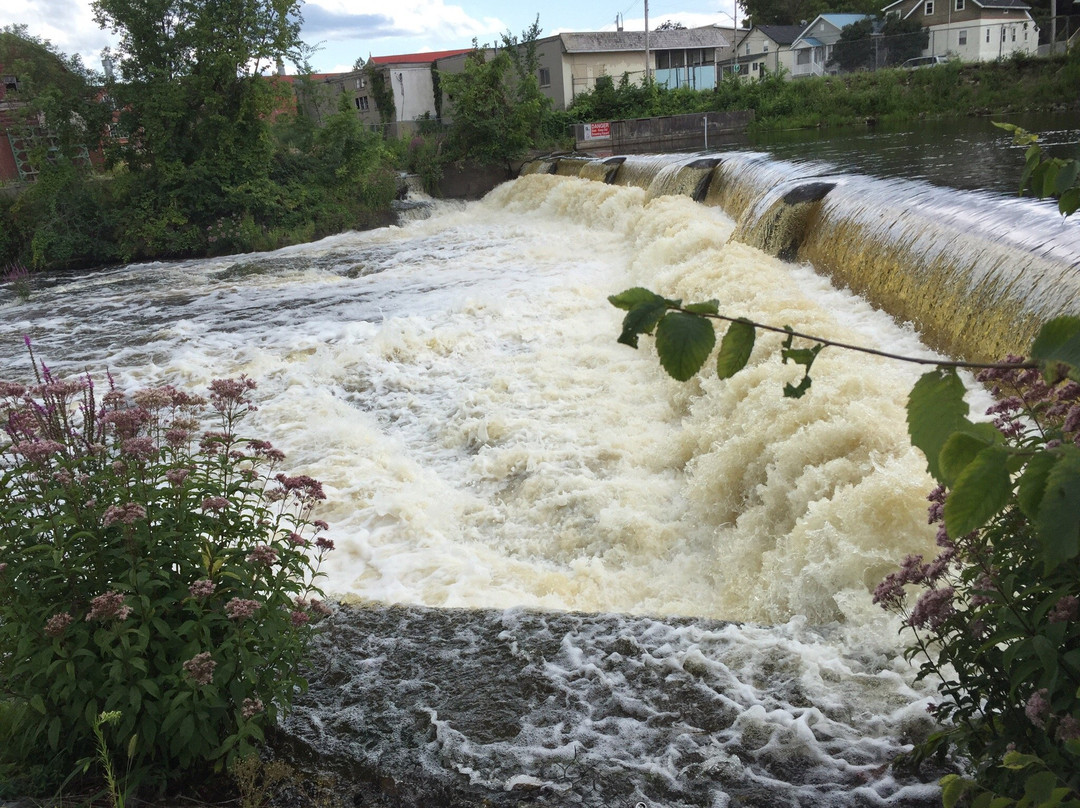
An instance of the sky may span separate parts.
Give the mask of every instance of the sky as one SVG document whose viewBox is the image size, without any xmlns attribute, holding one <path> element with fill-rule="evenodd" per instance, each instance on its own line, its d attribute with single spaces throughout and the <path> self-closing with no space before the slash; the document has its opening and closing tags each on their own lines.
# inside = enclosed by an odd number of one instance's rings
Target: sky
<svg viewBox="0 0 1080 808">
<path fill-rule="evenodd" d="M 644 30 L 644 0 L 600 0 L 585 4 L 575 0 L 544 0 L 543 9 L 514 0 L 392 0 L 307 0 L 301 10 L 304 20 L 301 36 L 306 44 L 316 49 L 309 61 L 317 72 L 349 71 L 357 58 L 468 48 L 475 37 L 479 44 L 496 43 L 505 31 L 520 36 L 540 14 L 541 37 L 568 31 L 615 30 L 616 16 L 622 17 L 624 30 Z M 0 0 L 0 26 L 25 24 L 30 34 L 47 40 L 67 55 L 79 54 L 87 67 L 101 71 L 101 51 L 116 40 L 94 22 L 90 0 Z M 649 0 L 648 14 L 650 31 L 668 19 L 690 27 L 714 24 L 731 26 L 734 0 Z M 286 72 L 297 72 L 290 65 Z"/>
</svg>

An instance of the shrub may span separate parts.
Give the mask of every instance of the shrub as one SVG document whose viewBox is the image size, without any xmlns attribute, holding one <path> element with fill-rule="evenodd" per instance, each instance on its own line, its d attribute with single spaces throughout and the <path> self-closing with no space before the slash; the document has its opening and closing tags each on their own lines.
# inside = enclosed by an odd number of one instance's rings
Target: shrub
<svg viewBox="0 0 1080 808">
<path fill-rule="evenodd" d="M 328 611 L 315 584 L 322 558 L 333 542 L 318 533 L 327 525 L 311 518 L 313 508 L 324 496 L 320 483 L 306 476 L 289 477 L 277 470 L 284 456 L 267 442 L 238 436 L 235 428 L 254 407 L 249 397 L 256 384 L 246 378 L 212 381 L 208 399 L 165 386 L 126 392 L 110 381 L 100 399 L 91 378 L 61 379 L 35 360 L 35 381 L 28 386 L 0 380 L 0 419 L 8 439 L 0 447 L 0 674 L 4 686 L 0 747 L 11 762 L 44 763 L 45 779 L 55 784 L 68 772 L 86 771 L 102 744 L 95 742 L 95 729 L 103 730 L 108 748 L 129 753 L 129 786 L 165 786 L 181 774 L 222 767 L 262 741 L 264 728 L 289 707 L 295 690 L 306 686 L 298 671 L 315 624 Z M 120 713 L 101 727 L 102 714 Z"/>
<path fill-rule="evenodd" d="M 930 494 L 930 523 L 939 523 L 938 542 L 942 552 L 927 564 L 921 556 L 911 556 L 875 590 L 875 602 L 901 615 L 913 638 L 907 656 L 922 659 L 918 676 L 938 678 L 941 700 L 931 711 L 947 725 L 916 752 L 917 759 L 951 743 L 976 764 L 976 781 L 953 779 L 955 794 L 966 788 L 1018 798 L 1029 791 L 1031 778 L 1046 792 L 1031 804 L 1049 804 L 1055 789 L 1060 799 L 1080 797 L 1080 551 L 1077 505 L 1080 484 L 1080 383 L 1072 379 L 1048 380 L 1037 368 L 1005 367 L 981 371 L 979 377 L 999 399 L 988 411 L 995 424 L 963 424 L 938 446 L 922 437 L 934 474 L 943 483 Z M 929 374 L 913 390 L 911 406 L 941 423 L 949 423 L 948 410 L 964 418 L 963 388 L 954 375 Z M 1039 771 L 1033 776 L 1018 761 L 1039 762 Z M 907 590 L 913 586 L 920 594 L 911 606 Z M 913 419 L 913 437 L 919 437 L 918 420 Z M 1009 752 L 1014 763 L 999 767 Z"/>
</svg>

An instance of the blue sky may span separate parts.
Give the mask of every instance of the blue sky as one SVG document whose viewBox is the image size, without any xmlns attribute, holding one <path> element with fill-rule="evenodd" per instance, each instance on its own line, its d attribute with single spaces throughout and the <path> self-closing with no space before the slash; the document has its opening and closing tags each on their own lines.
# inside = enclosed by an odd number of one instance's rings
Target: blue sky
<svg viewBox="0 0 1080 808">
<path fill-rule="evenodd" d="M 470 47 L 474 37 L 482 44 L 496 42 L 505 30 L 518 35 L 535 21 L 539 8 L 513 0 L 394 0 L 308 0 L 301 10 L 305 19 L 302 37 L 307 44 L 318 48 L 310 62 L 320 73 L 349 69 L 358 57 L 379 56 Z M 89 0 L 0 0 L 0 25 L 27 24 L 30 33 L 50 41 L 67 54 L 80 54 L 87 66 L 100 70 L 100 53 L 112 39 L 94 23 Z M 621 14 L 626 30 L 644 30 L 644 0 L 601 0 L 587 4 L 572 0 L 546 0 L 540 13 L 542 36 L 567 31 L 614 30 L 616 16 Z M 689 27 L 717 23 L 730 26 L 734 0 L 649 0 L 650 30 L 666 20 L 675 20 Z"/>
</svg>

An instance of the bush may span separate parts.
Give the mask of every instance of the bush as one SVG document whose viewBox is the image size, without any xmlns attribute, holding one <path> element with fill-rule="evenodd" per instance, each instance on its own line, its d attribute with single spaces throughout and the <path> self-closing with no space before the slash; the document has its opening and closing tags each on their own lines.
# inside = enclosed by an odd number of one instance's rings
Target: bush
<svg viewBox="0 0 1080 808">
<path fill-rule="evenodd" d="M 129 787 L 168 785 L 182 775 L 223 766 L 252 750 L 304 682 L 298 671 L 316 622 L 328 611 L 315 584 L 322 559 L 333 543 L 318 534 L 327 525 L 311 518 L 313 508 L 325 496 L 317 480 L 277 472 L 284 455 L 267 442 L 238 436 L 235 428 L 253 407 L 248 396 L 256 384 L 244 378 L 211 382 L 208 400 L 168 386 L 124 392 L 111 382 L 100 400 L 90 377 L 68 381 L 35 364 L 35 384 L 0 381 L 0 416 L 8 441 L 0 447 L 0 674 L 6 687 L 0 709 L 0 754 L 8 763 L 39 764 L 39 782 L 58 783 L 66 773 L 87 770 L 103 745 L 94 739 L 100 724 L 105 746 L 128 754 Z"/>
<path fill-rule="evenodd" d="M 939 523 L 938 544 L 943 551 L 930 563 L 912 555 L 875 590 L 875 602 L 901 615 L 913 638 L 907 656 L 923 658 L 918 676 L 938 678 L 942 699 L 931 711 L 947 725 L 916 752 L 919 758 L 951 743 L 976 764 L 976 781 L 955 780 L 955 789 L 968 788 L 1019 798 L 1028 790 L 1027 766 L 998 766 L 1009 752 L 1040 763 L 1037 775 L 1049 790 L 1032 804 L 1048 803 L 1054 790 L 1080 798 L 1080 548 L 1076 507 L 1080 486 L 1080 382 L 1070 379 L 1049 382 L 1037 368 L 1006 367 L 981 371 L 979 376 L 999 399 L 988 411 L 995 424 L 964 424 L 929 455 L 933 473 L 943 484 L 930 494 L 930 523 Z M 954 375 L 929 375 L 913 390 L 912 406 L 940 423 L 948 423 L 947 410 L 963 416 L 963 388 Z M 917 601 L 909 608 L 908 587 L 919 590 Z M 918 417 L 913 422 L 913 437 L 919 433 Z"/>
</svg>

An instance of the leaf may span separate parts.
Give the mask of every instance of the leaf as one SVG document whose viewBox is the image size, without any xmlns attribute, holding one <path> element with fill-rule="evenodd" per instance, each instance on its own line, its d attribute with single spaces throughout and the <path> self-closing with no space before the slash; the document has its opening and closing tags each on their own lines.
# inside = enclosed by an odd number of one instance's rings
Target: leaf
<svg viewBox="0 0 1080 808">
<path fill-rule="evenodd" d="M 957 775 L 951 774 L 940 779 L 940 785 L 942 789 L 942 800 L 943 808 L 954 808 L 969 786 L 971 782 Z"/>
<path fill-rule="evenodd" d="M 1018 482 L 1017 495 L 1017 500 L 1022 512 L 1031 521 L 1035 521 L 1043 499 L 1048 476 L 1052 468 L 1060 459 L 1058 455 L 1044 451 L 1035 454 L 1028 462 Z"/>
<path fill-rule="evenodd" d="M 1059 202 L 1059 212 L 1065 216 L 1069 216 L 1075 213 L 1080 206 L 1080 187 L 1074 187 L 1062 193 Z"/>
<path fill-rule="evenodd" d="M 634 348 L 638 348 L 638 335 L 642 333 L 652 333 L 657 324 L 667 311 L 668 305 L 666 301 L 658 296 L 654 296 L 651 300 L 638 304 L 628 312 L 623 321 L 623 331 L 618 339 L 619 343 L 629 345 Z"/>
<path fill-rule="evenodd" d="M 1080 317 L 1072 316 L 1062 316 L 1053 319 L 1044 324 L 1031 346 L 1031 357 L 1044 366 L 1044 374 L 1049 381 L 1057 381 L 1052 372 L 1054 363 L 1064 363 L 1075 369 L 1080 367 Z"/>
<path fill-rule="evenodd" d="M 811 386 L 812 380 L 809 374 L 812 365 L 817 356 L 825 346 L 819 343 L 809 348 L 792 348 L 794 334 L 789 326 L 784 327 L 789 333 L 781 351 L 782 360 L 785 364 L 789 361 L 805 366 L 804 375 L 799 385 L 785 384 L 784 391 L 784 397 L 797 399 L 802 397 Z"/>
<path fill-rule="evenodd" d="M 1011 483 L 1006 463 L 1010 453 L 1005 447 L 992 446 L 984 449 L 966 466 L 955 482 L 945 505 L 945 523 L 949 536 L 959 538 L 984 525 L 1008 504 L 1011 487 Z"/>
<path fill-rule="evenodd" d="M 1024 789 L 1025 797 L 1037 805 L 1048 801 L 1057 783 L 1057 777 L 1053 772 L 1043 771 L 1030 776 L 1025 780 Z"/>
<path fill-rule="evenodd" d="M 1047 475 L 1045 489 L 1035 522 L 1036 535 L 1042 548 L 1044 565 L 1047 572 L 1080 553 L 1080 509 L 1075 504 L 1080 501 L 1080 451 L 1071 451 L 1061 457 Z"/>
<path fill-rule="evenodd" d="M 958 431 L 949 436 L 939 454 L 939 463 L 943 479 L 946 485 L 951 485 L 964 469 L 977 455 L 981 451 L 995 442 L 991 439 L 987 440 L 965 431 Z M 985 424 L 994 433 L 999 434 L 992 426 Z"/>
<path fill-rule="evenodd" d="M 966 391 L 955 370 L 938 368 L 923 375 L 912 388 L 907 405 L 907 422 L 912 444 L 921 450 L 927 459 L 928 471 L 935 480 L 943 482 L 939 461 L 941 450 L 952 433 L 973 426 L 967 418 L 969 408 L 963 398 Z"/>
<path fill-rule="evenodd" d="M 672 377 L 680 381 L 686 381 L 696 374 L 708 357 L 715 344 L 715 332 L 710 322 L 698 316 L 678 312 L 666 314 L 658 324 L 656 338 L 656 345 L 661 364 Z"/>
<path fill-rule="evenodd" d="M 727 379 L 746 366 L 753 349 L 756 336 L 755 328 L 746 320 L 741 319 L 731 323 L 721 342 L 721 346 L 717 359 L 717 371 L 719 379 Z"/>
<path fill-rule="evenodd" d="M 719 301 L 714 299 L 701 303 L 687 304 L 682 307 L 686 312 L 697 314 L 706 314 L 717 315 L 719 312 Z"/>
<path fill-rule="evenodd" d="M 1078 176 L 1080 176 L 1080 161 L 1074 159 L 1065 162 L 1062 166 L 1057 176 L 1055 184 L 1055 192 L 1060 195 L 1071 188 L 1077 181 Z"/>
<path fill-rule="evenodd" d="M 609 302 L 614 306 L 628 311 L 643 303 L 650 302 L 657 299 L 662 300 L 660 296 L 649 290 L 641 287 L 635 287 L 608 297 Z"/>
</svg>

